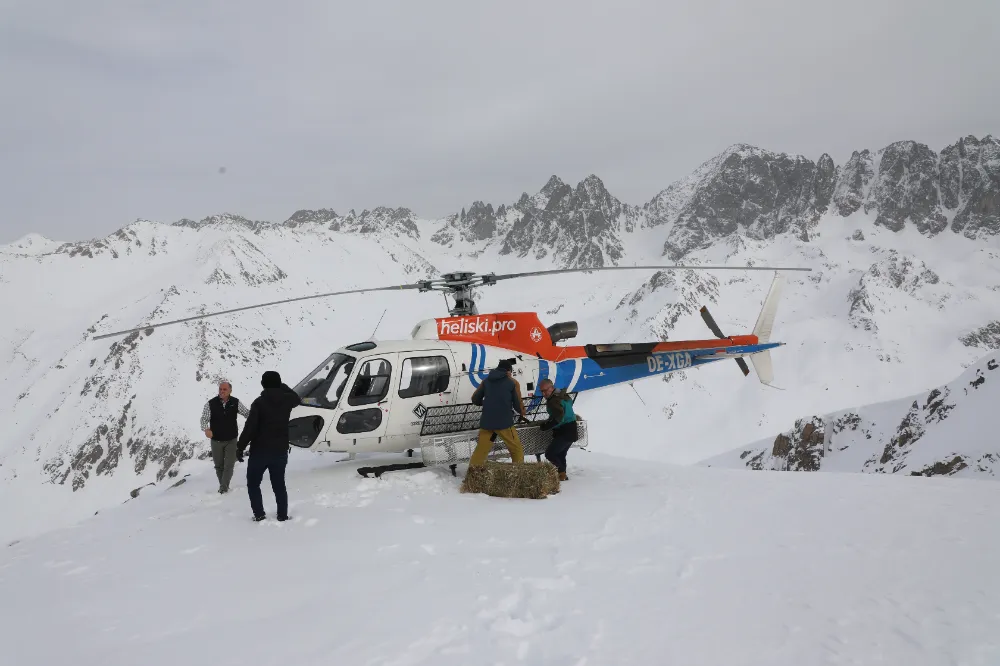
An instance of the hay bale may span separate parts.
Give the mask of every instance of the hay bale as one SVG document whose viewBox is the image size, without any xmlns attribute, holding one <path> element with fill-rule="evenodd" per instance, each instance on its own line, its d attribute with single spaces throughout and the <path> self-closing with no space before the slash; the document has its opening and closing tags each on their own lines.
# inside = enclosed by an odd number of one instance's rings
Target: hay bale
<svg viewBox="0 0 1000 666">
<path fill-rule="evenodd" d="M 494 497 L 540 499 L 559 492 L 560 483 L 556 467 L 547 461 L 538 463 L 530 462 L 519 464 L 487 461 L 483 466 L 470 466 L 461 488 L 461 492 L 483 493 Z"/>
</svg>

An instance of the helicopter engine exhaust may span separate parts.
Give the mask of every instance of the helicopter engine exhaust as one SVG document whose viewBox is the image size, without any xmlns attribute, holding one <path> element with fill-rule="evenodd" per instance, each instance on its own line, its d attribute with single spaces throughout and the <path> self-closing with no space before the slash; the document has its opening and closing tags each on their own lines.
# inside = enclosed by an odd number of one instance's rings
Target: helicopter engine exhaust
<svg viewBox="0 0 1000 666">
<path fill-rule="evenodd" d="M 558 342 L 576 337 L 578 331 L 577 322 L 560 322 L 547 327 L 549 333 L 553 344 Z"/>
</svg>

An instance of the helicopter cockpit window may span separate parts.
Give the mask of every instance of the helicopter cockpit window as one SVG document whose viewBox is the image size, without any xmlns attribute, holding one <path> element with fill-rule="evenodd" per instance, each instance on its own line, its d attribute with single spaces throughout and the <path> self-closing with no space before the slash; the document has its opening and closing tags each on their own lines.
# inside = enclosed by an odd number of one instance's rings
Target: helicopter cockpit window
<svg viewBox="0 0 1000 666">
<path fill-rule="evenodd" d="M 450 380 L 450 367 L 446 358 L 442 356 L 431 356 L 429 357 L 415 357 L 407 358 L 403 361 L 398 395 L 402 398 L 409 398 L 439 393 L 447 390 Z"/>
<path fill-rule="evenodd" d="M 297 385 L 292 389 L 300 396 L 303 405 L 332 409 L 337 406 L 341 393 L 354 365 L 356 358 L 340 353 L 334 353 Z"/>
<path fill-rule="evenodd" d="M 376 358 L 364 360 L 348 398 L 348 404 L 354 406 L 378 403 L 387 396 L 391 371 L 391 364 L 384 359 Z"/>
</svg>

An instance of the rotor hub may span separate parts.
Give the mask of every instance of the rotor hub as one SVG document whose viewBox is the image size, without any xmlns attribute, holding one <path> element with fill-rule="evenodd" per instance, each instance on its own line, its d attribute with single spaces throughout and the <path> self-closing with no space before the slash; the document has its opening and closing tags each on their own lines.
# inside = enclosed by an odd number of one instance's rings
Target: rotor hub
<svg viewBox="0 0 1000 666">
<path fill-rule="evenodd" d="M 446 299 L 450 295 L 454 302 L 448 306 L 450 316 L 474 316 L 479 314 L 475 301 L 474 288 L 479 286 L 492 285 L 496 283 L 495 274 L 479 275 L 473 272 L 462 271 L 443 274 L 440 278 L 421 282 L 418 289 L 420 292 L 433 291 L 445 292 Z"/>
</svg>

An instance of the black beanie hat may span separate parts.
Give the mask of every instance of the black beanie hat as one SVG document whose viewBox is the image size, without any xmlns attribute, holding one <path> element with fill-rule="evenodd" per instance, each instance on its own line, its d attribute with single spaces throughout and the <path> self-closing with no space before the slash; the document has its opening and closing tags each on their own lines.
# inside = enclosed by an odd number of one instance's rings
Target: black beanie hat
<svg viewBox="0 0 1000 666">
<path fill-rule="evenodd" d="M 262 375 L 261 384 L 263 388 L 277 388 L 281 386 L 281 379 L 279 373 L 275 371 L 267 371 Z"/>
<path fill-rule="evenodd" d="M 513 363 L 511 359 L 503 359 L 498 362 L 497 367 L 500 369 L 507 371 L 511 371 L 513 367 Z"/>
</svg>

